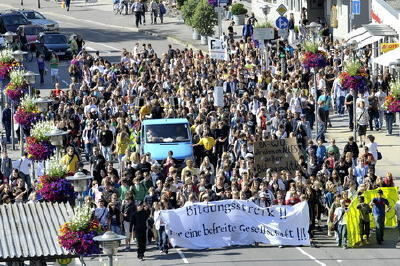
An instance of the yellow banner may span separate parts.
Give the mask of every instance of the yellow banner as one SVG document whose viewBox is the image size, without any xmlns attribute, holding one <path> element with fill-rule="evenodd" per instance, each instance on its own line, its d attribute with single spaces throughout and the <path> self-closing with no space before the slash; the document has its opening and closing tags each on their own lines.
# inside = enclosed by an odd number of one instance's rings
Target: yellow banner
<svg viewBox="0 0 400 266">
<path fill-rule="evenodd" d="M 357 207 L 359 201 L 357 197 L 352 200 L 345 218 L 347 222 L 347 241 L 348 247 L 354 247 L 360 243 L 361 243 L 360 228 L 359 229 L 360 213 Z M 394 206 L 398 199 L 398 187 L 383 187 L 385 188 L 380 188 L 383 192 L 383 197 L 387 199 L 391 208 L 389 212 L 386 213 L 385 218 L 385 227 L 395 227 L 397 224 L 397 219 L 395 213 Z M 368 205 L 377 195 L 377 189 L 367 191 L 363 194 L 365 201 Z M 370 224 L 371 228 L 375 227 L 374 218 L 372 213 L 370 216 Z"/>
<path fill-rule="evenodd" d="M 400 47 L 400 43 L 381 43 L 380 45 L 380 49 L 381 53 L 385 53 L 389 51 L 393 50 L 399 47 Z"/>
</svg>

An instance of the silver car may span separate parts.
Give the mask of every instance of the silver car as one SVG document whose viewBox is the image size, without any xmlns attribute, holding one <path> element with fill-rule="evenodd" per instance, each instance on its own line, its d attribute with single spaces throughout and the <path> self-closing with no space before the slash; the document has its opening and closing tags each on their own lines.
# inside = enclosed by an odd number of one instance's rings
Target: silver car
<svg viewBox="0 0 400 266">
<path fill-rule="evenodd" d="M 56 31 L 59 29 L 59 25 L 56 21 L 48 19 L 38 12 L 33 10 L 20 10 L 20 11 L 28 20 L 32 22 L 32 24 L 42 26 L 45 30 L 50 31 Z"/>
</svg>

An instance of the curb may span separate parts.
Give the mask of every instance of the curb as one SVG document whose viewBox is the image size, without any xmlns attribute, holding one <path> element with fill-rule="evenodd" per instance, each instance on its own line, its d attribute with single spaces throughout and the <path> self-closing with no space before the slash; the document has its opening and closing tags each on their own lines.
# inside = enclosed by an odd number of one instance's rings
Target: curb
<svg viewBox="0 0 400 266">
<path fill-rule="evenodd" d="M 183 40 L 170 35 L 161 34 L 150 30 L 146 30 L 138 29 L 138 32 L 144 33 L 144 34 L 156 37 L 164 38 L 170 41 L 193 50 L 200 50 L 204 53 L 207 53 L 207 51 L 202 48 L 201 48 L 190 42 L 186 41 Z"/>
</svg>

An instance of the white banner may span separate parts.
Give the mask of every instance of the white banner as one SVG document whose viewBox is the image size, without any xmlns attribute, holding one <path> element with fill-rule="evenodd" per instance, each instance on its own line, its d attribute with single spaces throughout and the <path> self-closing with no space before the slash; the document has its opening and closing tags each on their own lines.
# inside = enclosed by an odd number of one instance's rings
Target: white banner
<svg viewBox="0 0 400 266">
<path fill-rule="evenodd" d="M 173 246 L 194 249 L 218 248 L 235 245 L 248 245 L 256 242 L 274 245 L 286 245 L 290 246 L 305 245 L 310 245 L 310 241 L 308 232 L 309 224 L 309 211 L 307 202 L 302 202 L 293 206 L 274 206 L 267 208 L 262 208 L 250 201 L 238 200 L 224 200 L 215 202 L 203 203 L 197 203 L 177 209 L 171 210 L 166 210 L 161 212 L 161 219 L 166 223 L 166 231 Z"/>
<path fill-rule="evenodd" d="M 223 60 L 227 60 L 227 49 L 225 44 L 222 40 L 216 39 L 210 37 L 208 38 L 208 42 L 210 58 L 215 59 Z"/>
</svg>

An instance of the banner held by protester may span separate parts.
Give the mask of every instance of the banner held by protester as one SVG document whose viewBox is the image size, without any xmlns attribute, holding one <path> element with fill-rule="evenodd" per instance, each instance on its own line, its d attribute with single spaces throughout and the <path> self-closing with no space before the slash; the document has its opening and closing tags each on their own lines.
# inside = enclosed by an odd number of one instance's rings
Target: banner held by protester
<svg viewBox="0 0 400 266">
<path fill-rule="evenodd" d="M 255 162 L 255 166 L 256 172 L 260 173 L 264 173 L 268 169 L 279 172 L 282 170 L 286 170 L 294 174 L 295 170 L 299 169 L 298 164 L 300 157 L 301 151 L 299 147 L 295 138 L 286 138 L 288 139 L 283 139 L 260 141 L 255 143 L 254 148 Z"/>
<path fill-rule="evenodd" d="M 266 208 L 259 207 L 252 202 L 241 200 L 225 200 L 216 202 L 202 203 L 197 203 L 173 210 L 166 210 L 161 212 L 161 219 L 166 223 L 166 230 L 172 245 L 187 248 L 195 249 L 218 248 L 235 245 L 248 245 L 256 242 L 274 245 L 287 245 L 291 246 L 306 245 L 310 245 L 310 240 L 308 231 L 309 227 L 309 212 L 307 202 L 302 202 L 293 206 L 283 205 L 278 205 Z"/>
<path fill-rule="evenodd" d="M 361 237 L 359 224 L 360 218 L 360 213 L 357 208 L 359 201 L 356 196 L 352 201 L 349 207 L 346 215 L 347 227 L 347 233 L 348 231 L 347 239 L 349 247 L 353 247 L 361 242 Z M 383 190 L 383 197 L 387 199 L 391 208 L 385 215 L 385 227 L 395 227 L 397 224 L 397 218 L 395 214 L 394 206 L 398 198 L 398 194 L 397 187 L 383 187 L 378 189 Z M 378 188 L 374 190 L 369 190 L 363 193 L 364 198 L 366 203 L 370 203 L 377 195 Z M 371 213 L 370 218 L 370 227 L 373 228 L 375 227 L 375 223 L 373 215 Z"/>
</svg>

